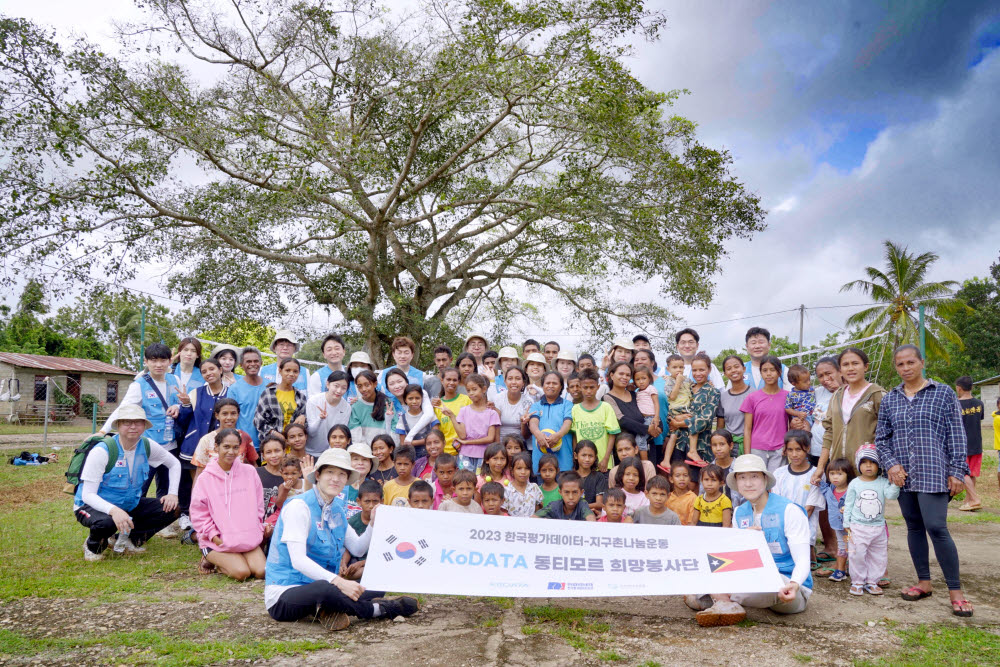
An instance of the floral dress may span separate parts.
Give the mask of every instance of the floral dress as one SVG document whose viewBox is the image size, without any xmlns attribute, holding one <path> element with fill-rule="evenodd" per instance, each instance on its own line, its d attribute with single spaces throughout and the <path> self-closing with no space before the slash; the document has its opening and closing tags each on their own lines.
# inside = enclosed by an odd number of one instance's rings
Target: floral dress
<svg viewBox="0 0 1000 667">
<path fill-rule="evenodd" d="M 538 504 L 542 503 L 543 494 L 539 486 L 535 483 L 527 483 L 524 493 L 518 491 L 512 483 L 505 487 L 505 496 L 503 507 L 510 516 L 523 517 L 531 517 L 535 512 Z"/>
<path fill-rule="evenodd" d="M 691 418 L 684 421 L 691 433 L 697 435 L 697 451 L 702 459 L 711 462 L 714 458 L 710 447 L 711 436 L 716 420 L 716 416 L 720 403 L 720 393 L 718 389 L 707 383 L 694 393 L 690 406 Z M 677 444 L 677 448 L 687 452 L 689 446 L 689 441 L 679 442 Z"/>
</svg>

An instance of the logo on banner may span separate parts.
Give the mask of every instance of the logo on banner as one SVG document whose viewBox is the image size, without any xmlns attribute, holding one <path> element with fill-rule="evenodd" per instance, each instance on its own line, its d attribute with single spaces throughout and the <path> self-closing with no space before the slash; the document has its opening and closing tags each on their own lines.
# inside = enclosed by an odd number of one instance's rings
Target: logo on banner
<svg viewBox="0 0 1000 667">
<path fill-rule="evenodd" d="M 406 541 L 399 541 L 398 537 L 394 535 L 390 535 L 386 538 L 386 542 L 390 545 L 395 544 L 394 551 L 387 551 L 382 554 L 385 561 L 390 562 L 397 558 L 403 560 L 410 560 L 415 558 L 414 563 L 419 566 L 423 565 L 427 560 L 422 556 L 418 556 L 419 552 L 428 548 L 429 544 L 425 539 L 418 540 L 416 544 Z"/>
<path fill-rule="evenodd" d="M 565 590 L 566 586 L 565 582 L 548 582 L 547 590 Z"/>
<path fill-rule="evenodd" d="M 757 550 L 745 550 L 741 551 L 707 554 L 709 566 L 712 573 L 721 572 L 728 572 L 740 570 L 753 569 L 763 567 L 763 563 Z"/>
</svg>

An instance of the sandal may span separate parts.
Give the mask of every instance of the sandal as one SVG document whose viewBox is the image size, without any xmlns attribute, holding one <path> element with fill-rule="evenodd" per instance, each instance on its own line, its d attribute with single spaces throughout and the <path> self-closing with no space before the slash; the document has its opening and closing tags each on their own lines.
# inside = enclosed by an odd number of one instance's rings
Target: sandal
<svg viewBox="0 0 1000 667">
<path fill-rule="evenodd" d="M 875 584 L 866 584 L 863 590 L 868 593 L 872 595 L 883 595 L 884 593 L 881 587 Z"/>
<path fill-rule="evenodd" d="M 216 570 L 216 566 L 209 561 L 206 556 L 202 556 L 202 558 L 198 566 L 198 570 L 200 574 L 207 575 L 213 574 Z"/>
<path fill-rule="evenodd" d="M 822 567 L 815 571 L 815 575 L 818 577 L 828 577 L 834 573 L 834 568 L 828 567 Z"/>
<path fill-rule="evenodd" d="M 881 577 L 878 581 L 877 585 L 883 588 L 887 587 L 891 585 L 892 581 L 890 577 L 886 575 Z"/>
<path fill-rule="evenodd" d="M 902 599 L 908 601 L 917 601 L 931 596 L 933 591 L 925 591 L 917 586 L 913 586 L 900 594 Z"/>
<path fill-rule="evenodd" d="M 971 603 L 967 600 L 950 600 L 953 610 L 953 615 L 961 617 L 973 617 L 973 611 Z"/>
<path fill-rule="evenodd" d="M 852 583 L 849 592 L 852 595 L 859 596 L 863 596 L 865 589 L 863 585 L 859 583 L 858 584 Z"/>
<path fill-rule="evenodd" d="M 823 551 L 817 552 L 817 560 L 822 563 L 823 562 L 831 562 L 836 560 L 836 557 L 831 555 L 827 552 Z"/>
<path fill-rule="evenodd" d="M 811 563 L 811 571 L 815 572 L 820 566 L 818 561 L 816 560 L 812 560 Z"/>
</svg>

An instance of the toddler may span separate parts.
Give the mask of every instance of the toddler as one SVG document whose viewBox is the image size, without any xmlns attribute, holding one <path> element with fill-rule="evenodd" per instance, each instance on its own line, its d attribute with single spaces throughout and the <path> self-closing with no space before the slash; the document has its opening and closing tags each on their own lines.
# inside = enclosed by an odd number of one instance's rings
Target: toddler
<svg viewBox="0 0 1000 667">
<path fill-rule="evenodd" d="M 811 426 L 814 420 L 813 414 L 816 409 L 816 395 L 815 390 L 811 385 L 811 378 L 809 370 L 805 366 L 796 364 L 788 367 L 787 376 L 792 387 L 786 398 L 785 412 L 792 417 L 800 417 L 806 419 Z"/>
<path fill-rule="evenodd" d="M 598 520 L 599 522 L 618 523 L 633 523 L 631 517 L 625 515 L 626 499 L 625 492 L 619 488 L 609 489 L 605 497 L 604 507 L 602 516 Z"/>
<path fill-rule="evenodd" d="M 844 529 L 844 518 L 846 495 L 850 483 L 854 477 L 854 468 L 850 461 L 844 458 L 837 458 L 827 466 L 827 477 L 828 481 L 823 488 L 824 496 L 829 522 L 836 535 L 838 545 L 836 560 L 836 568 L 829 578 L 834 581 L 843 581 L 847 576 L 845 570 L 848 553 L 847 548 L 846 535 Z"/>
<path fill-rule="evenodd" d="M 684 359 L 680 355 L 672 354 L 666 360 L 668 374 L 665 379 L 664 390 L 668 396 L 669 416 L 674 417 L 685 414 L 690 414 L 690 407 L 693 396 L 691 380 L 684 375 L 685 366 Z M 697 436 L 690 433 L 689 429 L 683 428 L 671 432 L 665 448 L 664 461 L 660 468 L 666 472 L 671 465 L 670 460 L 679 438 L 688 438 L 687 458 L 693 463 L 699 465 L 704 464 L 697 452 Z"/>
<path fill-rule="evenodd" d="M 643 417 L 646 426 L 659 422 L 659 395 L 653 384 L 654 377 L 652 372 L 648 367 L 640 366 L 634 370 L 633 378 L 636 388 L 636 405 Z M 649 436 L 645 434 L 640 434 L 635 437 L 641 460 L 648 460 Z"/>
<path fill-rule="evenodd" d="M 733 502 L 721 491 L 725 485 L 726 474 L 721 467 L 715 464 L 710 464 L 701 471 L 700 479 L 702 490 L 702 494 L 696 498 L 694 505 L 694 525 L 716 527 L 732 527 Z"/>
<path fill-rule="evenodd" d="M 483 508 L 477 503 L 473 501 L 476 489 L 476 475 L 471 470 L 461 469 L 455 473 L 453 481 L 455 492 L 454 497 L 445 499 L 438 508 L 440 511 L 477 514 L 483 514 Z"/>
<path fill-rule="evenodd" d="M 875 445 L 867 443 L 857 449 L 855 460 L 859 476 L 850 482 L 844 502 L 843 527 L 848 539 L 848 552 L 851 583 L 850 593 L 859 596 L 866 592 L 872 595 L 880 595 L 884 592 L 877 582 L 886 570 L 888 559 L 888 538 L 884 513 L 885 501 L 899 498 L 900 487 L 893 485 L 887 478 L 879 476 L 880 464 Z"/>
</svg>

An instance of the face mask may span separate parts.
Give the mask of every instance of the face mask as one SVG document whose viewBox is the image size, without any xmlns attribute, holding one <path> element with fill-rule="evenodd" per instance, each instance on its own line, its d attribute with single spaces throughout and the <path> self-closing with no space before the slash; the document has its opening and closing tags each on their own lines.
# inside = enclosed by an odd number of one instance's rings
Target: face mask
<svg viewBox="0 0 1000 667">
<path fill-rule="evenodd" d="M 356 380 L 359 375 L 366 369 L 358 367 L 354 367 L 350 369 L 351 371 L 352 377 Z"/>
</svg>

